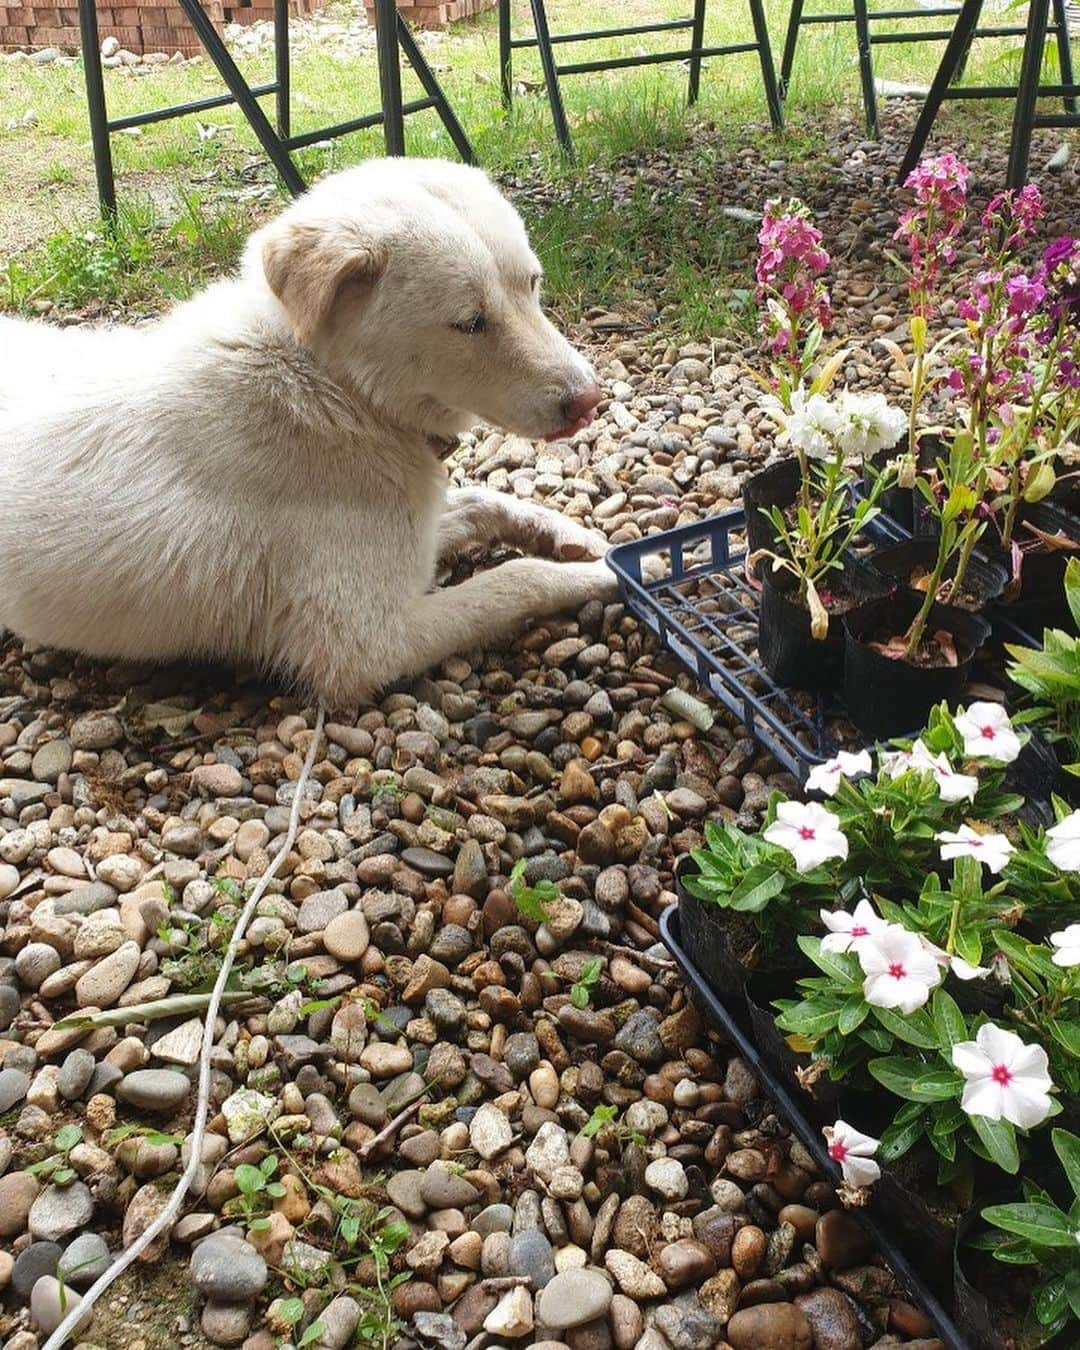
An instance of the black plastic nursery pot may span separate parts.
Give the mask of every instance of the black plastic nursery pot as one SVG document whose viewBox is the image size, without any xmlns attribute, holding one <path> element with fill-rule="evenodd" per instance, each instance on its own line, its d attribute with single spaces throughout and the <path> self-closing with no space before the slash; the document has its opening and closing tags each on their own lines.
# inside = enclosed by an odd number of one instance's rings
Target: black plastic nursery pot
<svg viewBox="0 0 1080 1350">
<path fill-rule="evenodd" d="M 937 545 L 935 539 L 916 537 L 876 550 L 867 560 L 872 568 L 882 576 L 905 588 L 923 590 L 911 580 L 918 575 L 930 576 L 936 563 Z M 977 611 L 1001 597 L 1009 578 L 1004 566 L 976 555 L 971 558 L 961 583 L 961 595 L 947 599 L 950 606 Z M 947 566 L 944 580 L 951 580 L 955 575 L 959 558 L 952 558 Z"/>
<path fill-rule="evenodd" d="M 757 1078 L 762 1090 L 827 1176 L 839 1179 L 835 1166 L 828 1158 L 819 1124 L 810 1120 L 796 1101 L 783 1078 L 760 1053 L 752 1035 L 748 1035 L 732 1011 L 717 994 L 699 962 L 696 948 L 691 958 L 690 938 L 683 935 L 680 906 L 667 909 L 660 918 L 661 938 L 681 970 L 707 1020 L 737 1050 Z M 949 1260 L 942 1261 L 925 1241 L 912 1248 L 920 1254 L 919 1269 L 895 1240 L 892 1223 L 876 1197 L 869 1209 L 852 1211 L 865 1226 L 878 1251 L 914 1303 L 926 1314 L 947 1350 L 977 1350 L 977 1346 L 962 1336 L 931 1286 L 934 1282 L 951 1289 Z"/>
<path fill-rule="evenodd" d="M 1048 535 L 1060 535 L 1075 544 L 1075 548 L 1056 548 L 1046 547 L 1023 551 L 1020 592 L 1015 604 L 1019 621 L 1038 635 L 1043 627 L 1056 627 L 1076 631 L 1065 596 L 1064 587 L 1065 568 L 1070 557 L 1080 557 L 1080 519 L 1069 510 L 1053 501 L 1043 501 L 1024 511 L 1024 523 Z"/>
<path fill-rule="evenodd" d="M 877 504 L 881 510 L 899 525 L 908 533 L 912 532 L 914 517 L 914 497 L 912 488 L 893 485 L 882 492 L 878 498 Z M 891 449 L 879 451 L 864 461 L 862 478 L 865 492 L 869 493 L 872 488 L 875 475 L 885 470 L 889 462 L 899 455 L 899 446 Z M 874 471 L 869 473 L 868 468 Z"/>
<path fill-rule="evenodd" d="M 760 549 L 775 549 L 778 541 L 774 525 L 763 512 L 774 506 L 782 510 L 794 503 L 798 495 L 801 482 L 801 468 L 797 459 L 792 458 L 765 468 L 752 475 L 744 484 L 742 493 L 746 522 L 747 553 L 752 553 Z"/>
<path fill-rule="evenodd" d="M 825 592 L 826 608 L 830 610 L 828 633 L 824 639 L 812 636 L 810 612 L 796 600 L 798 579 L 785 569 L 774 570 L 768 557 L 759 561 L 756 572 L 762 586 L 759 612 L 758 651 L 762 663 L 775 680 L 791 687 L 817 692 L 833 692 L 840 686 L 844 660 L 844 615 L 868 600 L 882 598 L 889 593 L 889 585 L 868 566 L 849 556 L 842 572 L 829 573 L 833 599 Z"/>
<path fill-rule="evenodd" d="M 719 998 L 729 1005 L 738 1008 L 742 1002 L 747 972 L 737 949 L 736 937 L 742 927 L 749 930 L 750 924 L 746 917 L 693 895 L 685 885 L 686 878 L 698 875 L 697 866 L 691 857 L 685 856 L 679 860 L 675 873 L 676 890 L 682 931 L 701 968 L 708 972 L 711 985 Z"/>
<path fill-rule="evenodd" d="M 879 738 L 902 735 L 924 725 L 931 709 L 943 701 L 954 707 L 959 702 L 968 682 L 973 658 L 990 635 L 990 625 L 978 615 L 935 603 L 930 611 L 927 633 L 943 630 L 952 636 L 958 658 L 956 666 L 919 666 L 885 656 L 868 644 L 905 633 L 924 602 L 923 594 L 898 589 L 884 599 L 867 602 L 845 618 L 844 698 L 849 718 L 863 734 Z"/>
</svg>

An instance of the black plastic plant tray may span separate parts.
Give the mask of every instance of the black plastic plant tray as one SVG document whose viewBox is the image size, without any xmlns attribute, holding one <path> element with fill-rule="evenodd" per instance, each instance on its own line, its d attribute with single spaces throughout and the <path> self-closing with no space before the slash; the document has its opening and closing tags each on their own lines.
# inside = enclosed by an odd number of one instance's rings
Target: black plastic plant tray
<svg viewBox="0 0 1080 1350">
<path fill-rule="evenodd" d="M 802 1112 L 787 1088 L 759 1054 L 755 1046 L 729 1010 L 725 1008 L 682 946 L 678 908 L 672 904 L 660 917 L 661 940 L 677 963 L 709 1021 L 750 1065 L 763 1090 L 763 1095 L 771 1101 L 815 1160 L 824 1175 L 839 1181 L 839 1170 L 828 1156 L 820 1134 Z M 948 1350 L 972 1350 L 970 1343 L 961 1335 L 944 1307 L 888 1233 L 874 1216 L 871 1210 L 851 1211 L 865 1226 L 881 1255 L 914 1302 L 933 1323 L 936 1333 Z"/>
<path fill-rule="evenodd" d="M 758 594 L 745 575 L 745 513 L 738 507 L 706 519 L 614 547 L 606 556 L 628 608 L 647 625 L 665 647 L 710 691 L 801 784 L 813 768 L 846 746 L 866 744 L 866 738 L 846 721 L 839 701 L 791 689 L 775 682 L 759 661 L 757 651 Z M 861 537 L 864 547 L 899 542 L 911 536 L 894 521 L 885 515 L 874 518 Z M 1029 636 L 1012 623 L 999 636 L 1024 645 L 1035 645 Z M 647 580 L 646 562 L 659 562 L 661 576 Z"/>
</svg>

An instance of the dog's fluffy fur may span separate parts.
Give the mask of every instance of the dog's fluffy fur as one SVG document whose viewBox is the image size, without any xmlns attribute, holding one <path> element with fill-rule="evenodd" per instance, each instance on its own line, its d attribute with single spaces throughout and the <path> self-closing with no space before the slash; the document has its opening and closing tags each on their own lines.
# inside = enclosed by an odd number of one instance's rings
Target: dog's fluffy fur
<svg viewBox="0 0 1080 1350">
<path fill-rule="evenodd" d="M 346 707 L 392 679 L 421 672 L 453 653 L 488 644 L 542 615 L 611 594 L 611 576 L 602 561 L 555 561 L 599 557 L 603 539 L 558 514 L 503 494 L 477 490 L 449 494 L 434 444 L 483 419 L 529 437 L 551 436 L 580 426 L 597 396 L 591 370 L 542 315 L 537 296 L 539 267 L 517 214 L 481 172 L 445 161 L 375 161 L 326 179 L 251 238 L 240 270 L 149 327 L 92 330 L 0 321 L 0 624 L 31 641 L 109 658 L 161 661 L 196 657 L 250 661 L 280 673 L 335 707 Z M 494 539 L 553 556 L 511 560 L 453 587 L 430 592 L 438 559 Z"/>
</svg>

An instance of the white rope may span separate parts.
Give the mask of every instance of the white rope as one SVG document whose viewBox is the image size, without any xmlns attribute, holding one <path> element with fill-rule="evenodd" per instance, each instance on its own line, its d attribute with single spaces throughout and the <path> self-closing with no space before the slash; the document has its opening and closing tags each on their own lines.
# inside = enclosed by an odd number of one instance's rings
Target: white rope
<svg viewBox="0 0 1080 1350">
<path fill-rule="evenodd" d="M 90 1287 L 77 1306 L 73 1307 L 45 1343 L 43 1350 L 60 1350 L 102 1294 L 174 1220 L 202 1162 L 202 1149 L 209 1108 L 211 1064 L 215 1024 L 237 950 L 256 907 L 295 841 L 304 789 L 311 772 L 323 730 L 324 708 L 320 705 L 311 742 L 297 781 L 287 830 L 283 843 L 255 885 L 241 913 L 224 954 L 221 967 L 210 998 L 203 1029 L 195 1120 L 190 1136 L 190 1156 L 187 1165 L 165 1207 L 153 1222 L 112 1264 Z"/>
</svg>

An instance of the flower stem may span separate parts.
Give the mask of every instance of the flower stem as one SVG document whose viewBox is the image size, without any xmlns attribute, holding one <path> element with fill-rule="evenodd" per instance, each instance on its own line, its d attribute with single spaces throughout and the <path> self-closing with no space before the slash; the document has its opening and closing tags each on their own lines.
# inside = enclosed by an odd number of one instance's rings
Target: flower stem
<svg viewBox="0 0 1080 1350">
<path fill-rule="evenodd" d="M 947 541 L 948 532 L 944 525 L 939 540 L 937 560 L 923 602 L 906 635 L 905 659 L 909 662 L 913 661 L 923 636 L 930 613 L 936 598 L 947 563 L 952 551 Z"/>
</svg>

